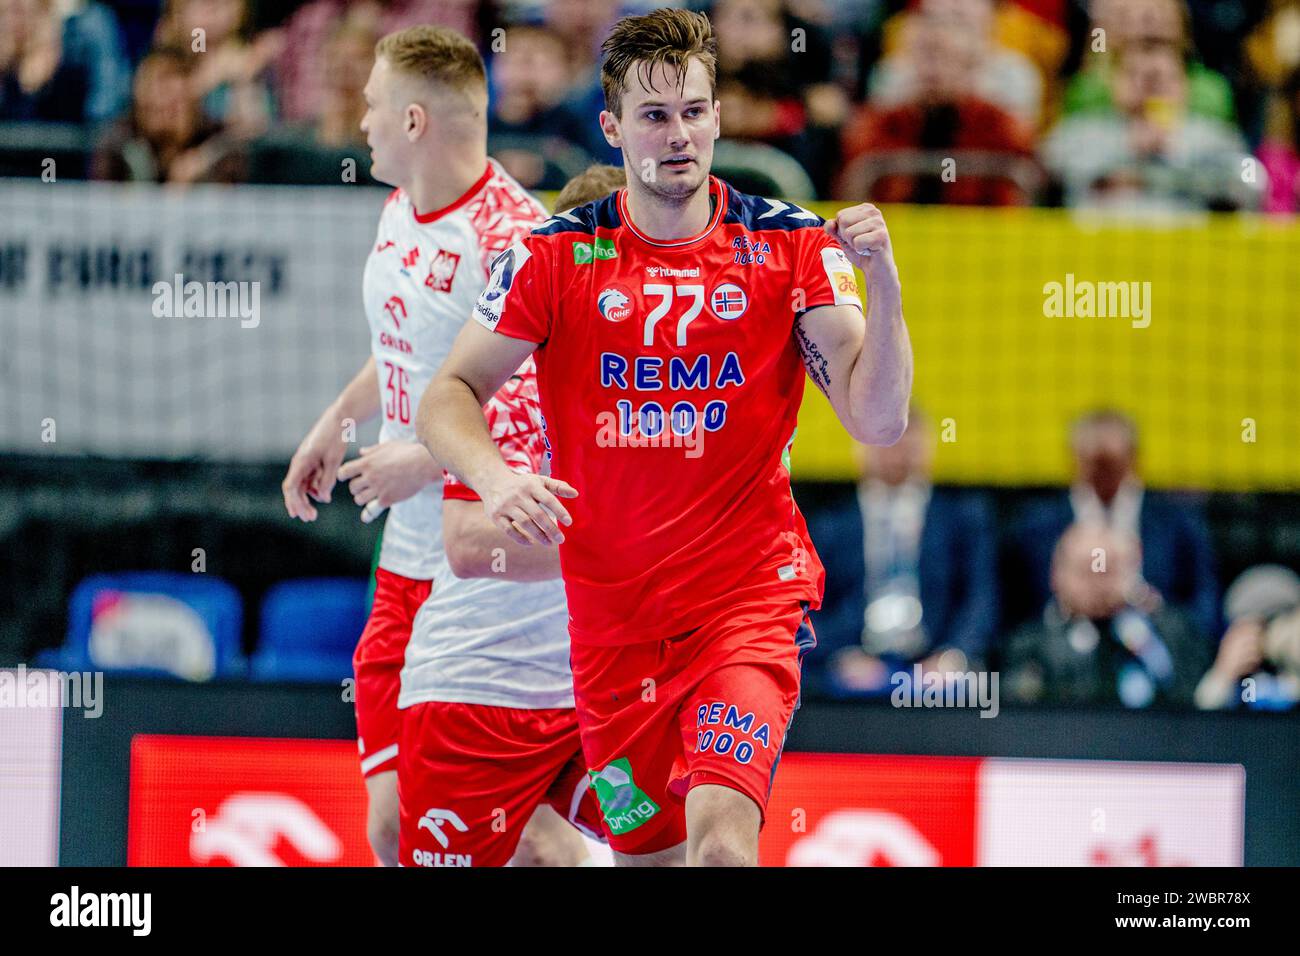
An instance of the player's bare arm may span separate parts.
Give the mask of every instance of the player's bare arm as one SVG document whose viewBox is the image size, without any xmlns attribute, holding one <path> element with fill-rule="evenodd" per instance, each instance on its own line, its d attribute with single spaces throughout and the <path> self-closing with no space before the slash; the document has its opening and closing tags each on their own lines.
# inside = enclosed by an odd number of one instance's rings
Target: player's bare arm
<svg viewBox="0 0 1300 956">
<path fill-rule="evenodd" d="M 317 512 L 310 499 L 328 504 L 339 466 L 346 454 L 348 442 L 344 438 L 348 420 L 356 424 L 366 421 L 378 414 L 380 403 L 375 362 L 372 356 L 343 390 L 335 401 L 327 407 L 302 442 L 293 456 L 282 484 L 282 491 L 286 509 L 290 517 L 309 522 L 317 519 Z"/>
<path fill-rule="evenodd" d="M 359 457 L 346 462 L 337 470 L 337 480 L 349 482 L 349 490 L 358 506 L 365 506 L 374 501 L 378 509 L 383 509 L 411 497 L 431 483 L 441 479 L 442 469 L 423 446 L 416 442 L 395 440 L 361 448 Z"/>
<path fill-rule="evenodd" d="M 867 314 L 865 324 L 858 310 L 849 305 L 829 305 L 810 309 L 795 323 L 795 341 L 810 377 L 828 398 L 839 420 L 855 439 L 871 445 L 893 445 L 905 431 L 913 374 L 913 362 L 910 341 L 902 313 L 901 286 L 884 217 L 874 205 L 866 203 L 843 210 L 825 225 L 826 232 L 837 239 L 849 259 L 866 277 Z"/>
<path fill-rule="evenodd" d="M 491 521 L 479 502 L 459 499 L 446 499 L 443 504 L 443 537 L 447 558 L 453 573 L 460 578 L 497 578 L 513 581 L 539 581 L 560 577 L 558 550 L 551 548 L 537 548 L 516 543 Z"/>
<path fill-rule="evenodd" d="M 575 498 L 578 492 L 563 481 L 534 474 L 514 472 L 507 466 L 489 432 L 481 408 L 533 351 L 537 344 L 494 333 L 472 321 L 461 330 L 446 361 L 422 396 L 416 418 L 417 436 L 433 456 L 479 494 L 490 522 L 518 544 L 558 544 L 564 538 L 556 522 L 571 524 L 572 518 L 556 496 Z"/>
</svg>

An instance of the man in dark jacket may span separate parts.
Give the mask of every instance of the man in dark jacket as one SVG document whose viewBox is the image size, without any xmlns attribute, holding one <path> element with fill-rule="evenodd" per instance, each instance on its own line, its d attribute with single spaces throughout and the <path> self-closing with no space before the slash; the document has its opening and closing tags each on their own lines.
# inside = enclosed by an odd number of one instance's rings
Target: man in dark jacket
<svg viewBox="0 0 1300 956">
<path fill-rule="evenodd" d="M 1137 536 L 1141 544 L 1141 575 L 1167 605 L 1180 609 L 1208 643 L 1221 632 L 1218 587 L 1208 529 L 1199 509 L 1174 497 L 1145 489 L 1137 473 L 1137 434 L 1133 421 L 1118 411 L 1102 410 L 1086 415 L 1074 425 L 1072 443 L 1077 472 L 1071 488 L 1028 510 L 1013 535 L 1020 568 L 1016 570 L 1025 603 L 1021 614 L 1035 621 L 1051 597 L 1050 574 L 1053 551 L 1066 528 L 1074 522 L 1101 524 Z"/>
<path fill-rule="evenodd" d="M 1059 539 L 1051 563 L 1052 596 L 1040 616 L 1014 632 L 1006 643 L 1003 665 L 1002 693 L 1013 701 L 1067 704 L 1121 704 L 1134 709 L 1157 703 L 1190 706 L 1197 683 L 1212 656 L 1208 642 L 1196 630 L 1185 611 L 1165 603 L 1140 575 L 1141 549 L 1134 534 L 1097 523 L 1075 523 Z"/>
<path fill-rule="evenodd" d="M 856 490 L 806 514 L 811 534 L 828 572 L 823 608 L 813 617 L 819 644 L 805 664 L 809 684 L 831 694 L 864 694 L 889 692 L 891 674 L 910 671 L 915 661 L 927 669 L 962 671 L 982 667 L 998 618 L 997 560 L 992 507 L 983 493 L 934 486 L 930 480 L 934 438 L 926 417 L 913 408 L 908 430 L 895 446 L 872 448 Z"/>
</svg>

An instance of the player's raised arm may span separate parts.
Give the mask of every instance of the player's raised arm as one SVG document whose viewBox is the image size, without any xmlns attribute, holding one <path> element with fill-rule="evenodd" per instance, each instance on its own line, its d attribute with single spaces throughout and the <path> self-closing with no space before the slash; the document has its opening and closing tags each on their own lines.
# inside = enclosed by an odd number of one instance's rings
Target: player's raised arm
<svg viewBox="0 0 1300 956">
<path fill-rule="evenodd" d="M 522 474 L 509 470 L 490 434 L 481 407 L 533 352 L 537 344 L 495 333 L 471 321 L 461 330 L 448 357 L 421 398 L 416 421 L 417 436 L 435 458 L 477 492 L 492 523 L 519 544 L 554 544 L 564 540 L 556 521 L 570 525 L 571 517 L 556 496 L 575 497 L 578 493 L 563 481 L 534 474 Z"/>
<path fill-rule="evenodd" d="M 841 304 L 814 307 L 796 321 L 794 335 L 809 375 L 828 398 L 838 418 L 855 439 L 872 445 L 892 445 L 906 429 L 913 374 L 911 345 L 902 313 L 900 282 L 884 217 L 874 205 L 865 203 L 841 211 L 835 219 L 826 221 L 824 229 L 838 241 L 847 259 L 863 271 L 866 278 L 867 311 L 865 324 L 857 307 Z"/>
</svg>

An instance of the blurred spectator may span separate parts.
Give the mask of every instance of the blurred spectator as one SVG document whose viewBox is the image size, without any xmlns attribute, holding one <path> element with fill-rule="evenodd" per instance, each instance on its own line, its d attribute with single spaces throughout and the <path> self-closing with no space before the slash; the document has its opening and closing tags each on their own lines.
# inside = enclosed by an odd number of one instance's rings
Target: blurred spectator
<svg viewBox="0 0 1300 956">
<path fill-rule="evenodd" d="M 1260 145 L 1258 156 L 1269 181 L 1262 211 L 1278 214 L 1293 214 L 1300 210 L 1300 68 L 1296 68 L 1279 91 L 1280 106 L 1273 133 Z M 1300 32 L 1296 40 L 1300 44 Z"/>
<path fill-rule="evenodd" d="M 976 151 L 1029 159 L 1032 155 L 1029 131 L 1004 110 L 972 93 L 982 54 L 980 41 L 964 29 L 937 16 L 926 15 L 913 22 L 907 52 L 913 101 L 884 109 L 864 107 L 843 131 L 845 165 L 863 156 L 886 158 L 916 151 L 938 152 Z M 955 158 L 955 165 L 946 171 L 939 162 L 926 160 L 926 172 L 887 173 L 876 179 L 868 194 L 873 201 L 986 205 L 1024 204 L 1027 195 L 1016 183 L 1000 173 L 1002 163 L 990 169 L 972 169 Z M 841 175 L 834 195 L 859 198 L 867 187 L 852 175 Z"/>
<path fill-rule="evenodd" d="M 1208 647 L 1220 629 L 1215 564 L 1206 525 L 1200 510 L 1144 488 L 1137 472 L 1137 430 L 1130 418 L 1120 412 L 1105 410 L 1087 414 L 1075 424 L 1072 435 L 1076 477 L 1069 491 L 1029 509 L 1013 533 L 1028 593 L 1028 615 L 1037 616 L 1051 596 L 1050 570 L 1054 547 L 1066 528 L 1074 523 L 1102 525 L 1135 536 L 1141 543 L 1141 577 L 1165 605 L 1181 609 Z"/>
<path fill-rule="evenodd" d="M 1070 55 L 1071 33 L 1085 19 L 1077 7 L 1088 0 L 999 0 L 995 5 L 993 36 L 998 47 L 1023 54 L 1035 66 L 1044 85 L 1041 105 L 1054 107 L 1058 100 L 1063 70 Z"/>
<path fill-rule="evenodd" d="M 1225 611 L 1229 624 L 1212 667 L 1201 680 L 1195 691 L 1195 702 L 1201 709 L 1224 709 L 1234 707 L 1241 701 L 1253 709 L 1288 709 L 1300 701 L 1300 579 L 1291 569 L 1278 565 L 1260 565 L 1242 572 L 1225 594 Z"/>
<path fill-rule="evenodd" d="M 323 52 L 332 34 L 346 15 L 358 22 L 368 22 L 377 37 L 418 24 L 432 24 L 453 28 L 475 42 L 479 43 L 478 12 L 481 0 L 311 0 L 295 12 L 283 28 L 267 32 L 274 40 L 276 52 L 274 65 L 276 99 L 282 118 L 292 122 L 315 122 L 321 115 L 328 65 Z"/>
<path fill-rule="evenodd" d="M 53 0 L 0 0 L 0 121 L 26 120 L 99 123 L 117 117 L 126 106 L 130 85 L 130 72 L 117 23 L 111 11 L 97 2 L 57 3 Z"/>
<path fill-rule="evenodd" d="M 1084 66 L 1066 87 L 1063 109 L 1065 115 L 1094 112 L 1110 113 L 1119 105 L 1114 75 L 1118 68 L 1122 53 L 1129 49 L 1167 48 L 1178 55 L 1184 79 L 1186 112 L 1219 120 L 1226 124 L 1235 124 L 1235 111 L 1231 86 L 1224 77 L 1194 59 L 1187 4 L 1183 0 L 1091 0 L 1092 23 L 1089 28 Z M 1094 53 L 1094 33 L 1102 30 L 1099 41 L 1104 49 Z"/>
<path fill-rule="evenodd" d="M 156 32 L 157 42 L 162 45 L 189 52 L 192 62 L 189 81 L 207 119 L 225 126 L 228 131 L 243 138 L 253 138 L 266 130 L 275 111 L 267 76 L 269 65 L 281 51 L 282 39 L 275 31 L 251 37 L 249 9 L 245 0 L 168 0 Z"/>
<path fill-rule="evenodd" d="M 241 181 L 244 161 L 237 140 L 204 117 L 189 77 L 193 61 L 184 51 L 164 46 L 148 55 L 138 68 L 134 79 L 134 96 L 130 115 L 107 130 L 92 159 L 91 179 L 180 183 Z"/>
<path fill-rule="evenodd" d="M 718 40 L 717 84 L 723 135 L 729 139 L 757 141 L 779 148 L 801 162 L 821 193 L 827 189 L 836 145 L 834 131 L 841 126 L 849 112 L 848 97 L 831 79 L 831 43 L 823 29 L 790 13 L 784 0 L 715 0 L 710 15 Z"/>
<path fill-rule="evenodd" d="M 585 139 L 578 117 L 564 105 L 572 76 L 566 48 L 561 37 L 551 29 L 541 26 L 520 25 L 509 28 L 503 48 L 492 58 L 490 72 L 492 86 L 488 125 L 490 151 L 525 188 L 535 188 L 545 174 L 539 150 L 506 148 L 494 147 L 493 138 L 504 135 L 521 135 L 533 137 L 558 137 L 571 144 L 580 145 Z M 588 118 L 595 126 L 597 113 Z"/>
<path fill-rule="evenodd" d="M 1254 28 L 1240 45 L 1255 77 L 1267 87 L 1280 87 L 1300 66 L 1300 0 L 1270 0 L 1271 10 Z"/>
<path fill-rule="evenodd" d="M 809 530 L 828 570 L 823 609 L 814 616 L 819 645 L 807 662 L 815 682 L 832 693 L 888 692 L 890 675 L 920 660 L 923 668 L 950 671 L 982 668 L 998 621 L 998 582 L 994 521 L 990 501 L 980 492 L 937 487 L 930 483 L 935 437 L 925 416 L 913 409 L 905 435 L 893 446 L 872 448 L 862 465 L 856 499 L 808 512 Z"/>
<path fill-rule="evenodd" d="M 1136 709 L 1158 702 L 1190 706 L 1196 682 L 1210 658 L 1210 646 L 1179 608 L 1162 603 L 1141 576 L 1142 549 L 1136 537 L 1126 530 L 1089 521 L 1072 524 L 1056 543 L 1051 561 L 1051 599 L 1038 620 L 1027 623 L 1009 637 L 1004 655 L 1002 689 L 1010 699 L 1024 702 L 1065 703 L 1118 703 Z"/>
<path fill-rule="evenodd" d="M 365 145 L 366 137 L 360 130 L 359 125 L 366 111 L 364 89 L 374 62 L 374 47 L 379 39 L 369 21 L 348 18 L 338 25 L 322 50 L 327 66 L 322 94 L 321 111 L 315 127 L 315 140 L 319 145 L 334 148 Z"/>
<path fill-rule="evenodd" d="M 622 13 L 619 0 L 549 0 L 543 5 L 541 22 L 560 37 L 569 53 L 570 66 L 574 72 L 574 82 L 584 84 L 594 79 L 598 87 L 602 44 L 614 23 Z"/>
<path fill-rule="evenodd" d="M 605 140 L 598 122 L 599 113 L 606 107 L 599 75 L 602 43 L 620 14 L 619 0 L 550 0 L 544 6 L 541 22 L 561 38 L 568 55 L 569 87 L 565 107 L 576 120 L 576 144 L 597 160 L 622 167 L 623 162 L 621 151 L 610 146 Z M 512 31 L 507 29 L 507 42 Z"/>
<path fill-rule="evenodd" d="M 918 98 L 918 70 L 925 70 L 924 53 L 913 50 L 914 32 L 920 22 L 930 17 L 957 29 L 970 42 L 966 54 L 974 59 L 971 83 L 965 89 L 1015 117 L 1031 131 L 1037 128 L 1042 110 L 1043 82 L 1037 66 L 1023 53 L 1000 46 L 994 36 L 996 2 L 992 0 L 924 0 L 917 12 L 910 15 L 902 25 L 900 51 L 887 56 L 878 63 L 869 82 L 868 95 L 873 106 L 887 108 L 911 102 Z"/>
<path fill-rule="evenodd" d="M 1248 150 L 1239 130 L 1220 119 L 1188 110 L 1189 79 L 1182 53 L 1168 44 L 1130 44 L 1120 49 L 1112 78 L 1113 108 L 1069 115 L 1052 131 L 1040 149 L 1044 165 L 1061 180 L 1067 206 L 1157 211 L 1253 209 L 1261 201 L 1261 188 L 1243 176 Z"/>
</svg>

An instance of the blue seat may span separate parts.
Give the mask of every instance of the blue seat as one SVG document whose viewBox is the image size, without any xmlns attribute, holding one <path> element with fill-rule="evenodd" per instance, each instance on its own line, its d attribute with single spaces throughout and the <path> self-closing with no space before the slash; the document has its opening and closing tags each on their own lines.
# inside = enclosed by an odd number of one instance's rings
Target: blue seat
<svg viewBox="0 0 1300 956">
<path fill-rule="evenodd" d="M 352 656 L 366 621 L 367 580 L 363 579 L 339 578 L 313 578 L 281 582 L 270 589 L 262 601 L 258 644 L 251 662 L 251 675 L 256 681 L 337 682 L 352 675 Z"/>
<path fill-rule="evenodd" d="M 93 575 L 80 581 L 70 599 L 68 630 L 63 648 L 37 656 L 37 663 L 65 670 L 101 670 L 125 675 L 180 678 L 197 681 L 243 675 L 246 666 L 240 648 L 243 608 L 239 593 L 226 581 L 209 575 L 151 571 Z"/>
</svg>

